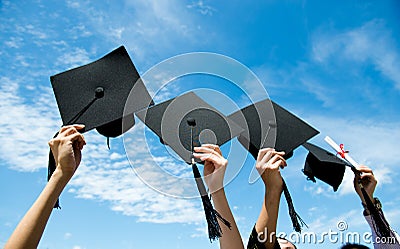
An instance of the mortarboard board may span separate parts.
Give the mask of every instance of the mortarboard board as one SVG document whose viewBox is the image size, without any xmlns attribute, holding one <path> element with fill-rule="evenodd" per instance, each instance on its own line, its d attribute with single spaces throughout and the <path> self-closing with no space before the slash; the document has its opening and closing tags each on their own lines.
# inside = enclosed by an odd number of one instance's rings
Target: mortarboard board
<svg viewBox="0 0 400 249">
<path fill-rule="evenodd" d="M 302 145 L 309 151 L 309 152 L 306 158 L 305 165 L 303 171 L 310 181 L 316 182 L 315 177 L 328 184 L 332 186 L 336 192 L 343 179 L 344 174 L 346 165 L 350 165 L 343 160 L 342 160 L 335 155 L 326 150 L 319 147 L 313 144 L 307 142 Z"/>
<path fill-rule="evenodd" d="M 212 205 L 193 156 L 193 147 L 208 143 L 221 145 L 240 134 L 243 130 L 242 128 L 211 106 L 200 98 L 194 92 L 189 92 L 175 98 L 153 106 L 136 113 L 137 117 L 141 120 L 155 133 L 159 136 L 162 143 L 167 145 L 171 148 L 187 163 L 191 164 L 196 183 L 201 196 L 208 226 L 209 238 L 213 240 L 221 236 L 221 229 L 216 218 L 218 218 L 230 228 L 230 223 L 221 217 Z"/>
<path fill-rule="evenodd" d="M 284 151 L 286 159 L 290 157 L 294 149 L 296 148 L 312 137 L 318 134 L 319 132 L 305 122 L 271 100 L 267 99 L 246 107 L 228 116 L 231 119 L 245 129 L 248 133 L 243 132 L 239 138 L 240 143 L 250 152 L 255 159 L 257 158 L 258 152 L 261 148 L 274 148 L 278 151 Z"/>
<path fill-rule="evenodd" d="M 91 63 L 60 73 L 50 77 L 51 82 L 63 123 L 63 125 L 68 125 L 74 123 L 84 124 L 86 132 L 96 127 L 99 132 L 107 137 L 115 137 L 120 135 L 125 131 L 134 125 L 134 118 L 127 118 L 124 122 L 124 130 L 122 130 L 122 119 L 141 109 L 153 104 L 151 98 L 127 52 L 125 47 L 121 46 L 103 57 Z M 135 100 L 129 108 L 132 112 L 128 115 L 124 116 L 124 106 L 132 89 Z"/>
<path fill-rule="evenodd" d="M 230 118 L 241 126 L 246 130 L 238 138 L 239 142 L 250 152 L 252 156 L 256 159 L 260 149 L 269 147 L 279 151 L 284 151 L 286 160 L 293 155 L 294 148 L 295 149 L 312 137 L 318 134 L 319 132 L 299 118 L 271 100 L 266 99 L 246 107 L 228 116 Z M 304 222 L 295 211 L 290 194 L 285 181 L 283 181 L 283 189 L 286 200 L 288 204 L 289 214 L 291 218 L 295 231 L 301 232 L 301 224 L 305 224 Z"/>
<path fill-rule="evenodd" d="M 192 154 L 192 146 L 191 142 L 193 142 L 193 146 L 199 146 L 203 144 L 209 143 L 221 145 L 239 135 L 243 130 L 241 127 L 204 101 L 193 92 L 190 92 L 179 96 L 136 113 L 137 117 L 141 120 L 155 133 L 163 140 L 161 141 L 170 147 L 187 163 L 191 164 Z M 194 122 L 193 134 L 189 123 L 192 118 Z"/>
<path fill-rule="evenodd" d="M 109 137 L 117 137 L 132 127 L 135 123 L 133 113 L 148 106 L 154 104 L 124 46 L 121 46 L 97 60 L 88 64 L 51 76 L 50 79 L 64 126 L 72 124 L 85 124 L 84 132 L 96 128 L 99 133 L 107 137 L 107 142 Z M 55 162 L 53 156 L 50 150 L 49 159 L 48 179 L 50 179 L 51 175 L 55 169 Z M 134 101 L 130 101 L 124 113 L 124 110 L 128 97 L 134 97 Z M 59 207 L 58 200 L 55 207 Z"/>
</svg>

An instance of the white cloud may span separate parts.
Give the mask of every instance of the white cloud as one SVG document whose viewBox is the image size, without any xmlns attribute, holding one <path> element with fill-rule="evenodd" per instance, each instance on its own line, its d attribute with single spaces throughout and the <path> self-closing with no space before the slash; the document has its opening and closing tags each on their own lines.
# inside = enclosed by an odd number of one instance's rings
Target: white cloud
<svg viewBox="0 0 400 249">
<path fill-rule="evenodd" d="M 21 48 L 19 47 L 23 45 L 23 39 L 20 37 L 10 37 L 7 42 L 6 40 L 4 43 L 7 47 L 12 48 Z"/>
<path fill-rule="evenodd" d="M 71 238 L 72 236 L 72 234 L 68 232 L 64 234 L 64 239 L 67 240 Z"/>
<path fill-rule="evenodd" d="M 394 83 L 395 87 L 400 91 L 400 71 L 397 69 L 400 68 L 400 53 L 396 46 L 393 38 L 390 32 L 385 26 L 384 20 L 373 20 L 360 27 L 345 31 L 333 33 L 319 32 L 314 35 L 312 43 L 312 56 L 315 61 L 322 63 L 331 64 L 332 61 L 338 61 L 340 62 L 347 61 L 351 63 L 351 67 L 355 67 L 355 63 L 372 63 L 379 72 Z"/>
<path fill-rule="evenodd" d="M 196 2 L 194 2 L 191 4 L 187 5 L 187 8 L 191 9 L 195 9 L 196 10 L 203 15 L 207 15 L 212 16 L 215 11 L 216 13 L 216 9 L 211 6 L 204 3 L 204 1 L 200 0 Z"/>
<path fill-rule="evenodd" d="M 103 11 L 97 6 L 90 2 L 69 1 L 67 6 L 78 12 L 84 17 L 87 27 L 94 35 L 98 35 L 114 44 L 124 44 L 134 55 L 135 61 L 141 61 L 148 66 L 152 66 L 155 62 L 151 59 L 156 57 L 157 61 L 164 58 L 165 53 L 170 56 L 175 54 L 171 54 L 167 51 L 173 51 L 189 45 L 192 46 L 196 44 L 205 42 L 203 31 L 196 25 L 194 17 L 191 14 L 186 5 L 179 1 L 167 1 L 125 0 L 122 7 L 114 6 L 102 6 L 108 11 Z"/>
<path fill-rule="evenodd" d="M 89 53 L 84 49 L 78 48 L 71 48 L 71 50 L 67 52 L 64 52 L 61 56 L 57 58 L 57 64 L 60 65 L 66 66 L 70 68 L 74 68 L 88 63 L 91 61 L 89 57 Z"/>
<path fill-rule="evenodd" d="M 318 100 L 322 101 L 324 107 L 335 105 L 334 100 L 332 97 L 333 95 L 334 90 L 321 84 L 316 80 L 311 77 L 303 76 L 300 80 L 302 84 L 306 89 L 306 90 L 314 95 Z"/>
<path fill-rule="evenodd" d="M 20 97 L 21 92 L 20 85 L 23 81 L 15 81 L 2 76 L 0 88 L 0 136 L 3 140 L 0 144 L 0 150 L 3 160 L 7 162 L 10 168 L 23 171 L 34 171 L 47 166 L 48 150 L 47 142 L 58 129 L 57 124 L 58 121 L 56 112 L 54 108 L 55 104 L 51 95 L 47 91 L 39 92 L 34 92 L 35 102 L 29 105 L 27 100 Z"/>
</svg>

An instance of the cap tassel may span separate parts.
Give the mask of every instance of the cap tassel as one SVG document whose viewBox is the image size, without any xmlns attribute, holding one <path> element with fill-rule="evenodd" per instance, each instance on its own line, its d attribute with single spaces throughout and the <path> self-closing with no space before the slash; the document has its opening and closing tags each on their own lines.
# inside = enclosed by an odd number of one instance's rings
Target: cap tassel
<svg viewBox="0 0 400 249">
<path fill-rule="evenodd" d="M 288 205 L 289 214 L 293 225 L 293 229 L 297 232 L 301 233 L 301 227 L 305 226 L 308 228 L 307 224 L 305 223 L 295 210 L 292 200 L 292 199 L 286 184 L 283 178 L 282 177 L 283 185 L 283 189 L 284 195 Z"/>
<path fill-rule="evenodd" d="M 196 125 L 195 119 L 190 117 L 187 119 L 187 123 L 190 127 L 191 135 L 190 137 L 191 141 L 191 150 L 192 154 L 191 161 L 192 169 L 193 173 L 199 193 L 200 193 L 207 222 L 209 238 L 211 242 L 221 237 L 222 235 L 222 230 L 219 224 L 217 219 L 219 219 L 231 230 L 231 224 L 219 214 L 213 207 L 211 201 L 201 177 L 201 175 L 193 157 L 194 146 L 193 141 L 193 129 Z"/>
<path fill-rule="evenodd" d="M 204 182 L 202 181 L 200 173 L 197 166 L 194 162 L 192 162 L 192 166 L 193 174 L 194 175 L 197 187 L 201 195 L 201 197 L 206 218 L 208 227 L 208 232 L 210 241 L 216 240 L 217 239 L 222 236 L 222 231 L 220 227 L 218 222 L 216 213 L 213 207 L 204 185 Z"/>
<path fill-rule="evenodd" d="M 378 237 L 385 238 L 391 237 L 391 233 L 390 226 L 386 220 L 383 214 L 373 203 L 371 199 L 360 183 L 360 185 L 362 194 L 365 200 L 367 208 L 370 213 L 372 220 L 374 224 L 374 228 Z"/>
</svg>

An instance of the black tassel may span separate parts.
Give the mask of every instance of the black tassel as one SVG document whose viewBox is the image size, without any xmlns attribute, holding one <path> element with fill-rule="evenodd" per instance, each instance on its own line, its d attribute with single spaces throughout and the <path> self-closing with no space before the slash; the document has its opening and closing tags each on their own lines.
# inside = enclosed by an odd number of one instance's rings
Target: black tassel
<svg viewBox="0 0 400 249">
<path fill-rule="evenodd" d="M 49 181 L 56 168 L 56 164 L 54 156 L 50 148 L 49 152 L 48 165 L 48 170 L 47 181 Z M 61 209 L 61 206 L 59 204 L 59 200 L 58 198 L 55 204 L 54 208 Z M 57 137 L 59 133 L 57 132 L 54 136 L 53 138 Z"/>
<path fill-rule="evenodd" d="M 283 184 L 283 189 L 284 195 L 288 205 L 289 214 L 293 225 L 293 229 L 297 232 L 301 233 L 301 227 L 305 226 L 308 228 L 307 224 L 305 223 L 297 213 L 295 210 L 290 193 L 284 180 L 282 178 Z"/>
<path fill-rule="evenodd" d="M 391 233 L 390 226 L 383 215 L 383 214 L 374 204 L 365 190 L 362 186 L 360 183 L 360 185 L 361 191 L 363 196 L 366 203 L 367 208 L 370 213 L 372 220 L 374 224 L 376 233 L 378 237 L 383 238 L 387 238 L 391 236 Z"/>
<path fill-rule="evenodd" d="M 213 207 L 209 197 L 206 190 L 204 183 L 201 178 L 201 176 L 197 166 L 195 163 L 192 163 L 192 168 L 196 183 L 197 186 L 200 193 L 207 222 L 209 238 L 211 242 L 217 239 L 222 236 L 222 231 L 217 219 L 217 214 Z M 230 225 L 228 221 L 229 227 Z"/>
</svg>

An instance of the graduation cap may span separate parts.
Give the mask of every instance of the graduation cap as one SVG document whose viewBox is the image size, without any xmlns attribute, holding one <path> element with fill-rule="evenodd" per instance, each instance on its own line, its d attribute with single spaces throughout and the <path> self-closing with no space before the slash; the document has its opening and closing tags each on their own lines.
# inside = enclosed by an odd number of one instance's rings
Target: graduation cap
<svg viewBox="0 0 400 249">
<path fill-rule="evenodd" d="M 197 160 L 193 156 L 193 147 L 208 143 L 221 145 L 243 132 L 242 128 L 211 106 L 200 98 L 194 92 L 189 92 L 175 98 L 153 106 L 136 113 L 137 117 L 145 123 L 153 132 L 159 136 L 162 143 L 167 145 L 175 151 L 186 163 L 191 164 L 196 183 L 202 199 L 207 221 L 210 241 L 221 236 L 221 229 L 216 218 L 218 218 L 230 228 L 229 222 L 222 218 L 212 206 L 207 192 L 196 164 Z"/>
<path fill-rule="evenodd" d="M 285 151 L 285 159 L 290 158 L 293 154 L 293 150 L 311 138 L 319 133 L 318 131 L 293 114 L 269 99 L 266 99 L 246 107 L 228 116 L 230 118 L 241 126 L 246 130 L 238 138 L 239 142 L 250 152 L 252 156 L 256 159 L 260 149 L 269 147 L 274 148 L 278 151 Z M 293 205 L 292 200 L 285 181 L 283 181 L 283 191 L 288 204 L 289 214 L 291 218 L 295 231 L 300 232 L 301 226 L 305 224 L 296 212 Z"/>
<path fill-rule="evenodd" d="M 133 113 L 154 104 L 124 46 L 121 46 L 97 60 L 88 64 L 51 76 L 50 79 L 64 126 L 74 124 L 85 124 L 85 129 L 79 132 L 85 132 L 95 128 L 101 134 L 107 137 L 107 142 L 112 137 L 117 137 L 131 128 L 135 124 Z M 55 163 L 53 155 L 50 150 L 49 159 L 49 166 L 48 179 L 55 169 Z M 128 97 L 135 99 L 129 102 L 129 106 L 126 107 L 128 111 L 123 112 L 127 102 Z M 56 207 L 59 207 L 57 200 Z"/>
<path fill-rule="evenodd" d="M 334 154 L 313 144 L 307 142 L 302 145 L 304 146 L 309 152 L 306 158 L 305 165 L 303 171 L 310 181 L 316 182 L 315 177 L 333 187 L 334 191 L 336 192 L 343 179 L 345 171 L 346 165 L 350 167 L 349 163 L 339 158 Z"/>
</svg>

